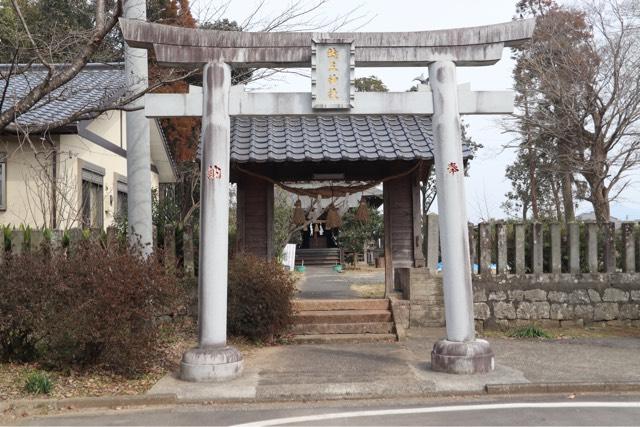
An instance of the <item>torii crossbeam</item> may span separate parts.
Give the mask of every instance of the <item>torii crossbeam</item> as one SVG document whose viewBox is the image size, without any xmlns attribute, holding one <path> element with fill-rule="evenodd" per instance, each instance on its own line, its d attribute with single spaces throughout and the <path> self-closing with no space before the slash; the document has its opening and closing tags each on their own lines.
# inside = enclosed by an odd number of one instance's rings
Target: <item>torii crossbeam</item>
<svg viewBox="0 0 640 427">
<path fill-rule="evenodd" d="M 509 92 L 472 92 L 467 85 L 456 86 L 456 66 L 483 66 L 495 64 L 502 56 L 503 48 L 518 46 L 532 37 L 536 20 L 523 20 L 488 26 L 435 31 L 382 33 L 259 33 L 188 29 L 121 18 L 120 23 L 126 42 L 132 47 L 154 49 L 158 62 L 164 65 L 192 67 L 204 65 L 202 93 L 146 95 L 145 114 L 150 117 L 202 116 L 202 163 L 199 296 L 199 347 L 185 353 L 181 367 L 181 378 L 192 381 L 218 381 L 238 375 L 242 369 L 242 354 L 226 344 L 229 158 L 230 144 L 230 115 L 387 114 L 431 114 L 435 141 L 434 157 L 439 213 L 447 337 L 435 343 L 431 356 L 431 369 L 453 373 L 489 372 L 494 368 L 494 354 L 486 340 L 475 339 L 472 290 L 460 125 L 460 114 L 509 114 L 513 108 L 513 94 Z M 312 70 L 312 92 L 288 94 L 250 94 L 239 88 L 231 88 L 231 70 L 232 66 L 289 68 L 310 66 Z M 353 70 L 355 66 L 376 67 L 407 67 L 424 66 L 429 68 L 430 90 L 416 93 L 353 93 Z"/>
</svg>

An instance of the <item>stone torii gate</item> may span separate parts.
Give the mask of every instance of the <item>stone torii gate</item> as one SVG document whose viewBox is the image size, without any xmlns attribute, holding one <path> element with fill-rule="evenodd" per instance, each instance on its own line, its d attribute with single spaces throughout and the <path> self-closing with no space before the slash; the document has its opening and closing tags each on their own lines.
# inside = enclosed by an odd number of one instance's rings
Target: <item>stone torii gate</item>
<svg viewBox="0 0 640 427">
<path fill-rule="evenodd" d="M 435 143 L 434 157 L 438 198 L 447 338 L 435 343 L 431 355 L 432 369 L 440 371 L 458 373 L 488 372 L 494 368 L 494 355 L 487 341 L 475 339 L 473 302 L 459 114 L 507 114 L 513 111 L 513 94 L 509 92 L 471 92 L 468 86 L 456 86 L 456 66 L 490 66 L 501 59 L 503 48 L 518 46 L 530 38 L 536 25 L 533 19 L 479 27 L 422 32 L 357 33 L 251 33 L 188 29 L 121 18 L 120 23 L 126 41 L 130 47 L 153 49 L 159 63 L 170 66 L 204 66 L 202 93 L 146 95 L 145 108 L 147 117 L 202 116 L 202 163 L 199 296 L 199 346 L 186 352 L 181 363 L 181 378 L 190 381 L 220 381 L 240 374 L 244 365 L 241 353 L 226 343 L 228 240 L 228 200 L 230 156 L 230 115 L 396 114 L 431 114 Z M 242 88 L 231 88 L 231 68 L 236 67 L 275 68 L 312 67 L 312 93 L 245 93 Z M 373 67 L 429 67 L 431 91 L 410 93 L 353 93 L 354 66 Z"/>
</svg>

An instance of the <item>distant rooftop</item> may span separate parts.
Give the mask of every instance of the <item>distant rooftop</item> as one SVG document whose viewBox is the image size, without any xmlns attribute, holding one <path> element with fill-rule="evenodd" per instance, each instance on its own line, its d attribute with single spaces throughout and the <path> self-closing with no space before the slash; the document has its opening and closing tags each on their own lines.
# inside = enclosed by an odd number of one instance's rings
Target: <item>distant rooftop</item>
<svg viewBox="0 0 640 427">
<path fill-rule="evenodd" d="M 40 126 L 65 120 L 75 113 L 90 108 L 97 108 L 107 106 L 123 93 L 126 83 L 123 64 L 119 63 L 112 64 L 89 64 L 69 82 L 51 93 L 37 103 L 35 107 L 18 117 L 17 124 L 21 126 Z M 27 72 L 17 75 L 10 76 L 6 95 L 2 107 L 2 111 L 6 110 L 23 97 L 34 87 L 43 81 L 47 72 L 42 65 L 31 67 Z M 4 92 L 7 81 L 3 77 L 0 81 L 0 93 Z M 0 73 L 6 74 L 9 69 L 9 65 L 0 65 Z"/>
<path fill-rule="evenodd" d="M 576 220 L 585 221 L 595 221 L 596 217 L 595 212 L 591 211 L 592 212 L 581 213 L 583 214 L 576 215 Z M 610 222 L 619 223 L 623 221 L 615 217 L 611 216 L 610 217 Z"/>
</svg>

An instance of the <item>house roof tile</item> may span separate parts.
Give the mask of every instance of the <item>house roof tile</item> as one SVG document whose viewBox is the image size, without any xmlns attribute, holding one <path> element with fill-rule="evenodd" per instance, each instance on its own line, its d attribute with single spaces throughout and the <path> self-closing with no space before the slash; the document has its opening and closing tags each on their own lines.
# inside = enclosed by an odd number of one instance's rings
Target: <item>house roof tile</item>
<svg viewBox="0 0 640 427">
<path fill-rule="evenodd" d="M 15 122 L 19 126 L 35 126 L 48 125 L 63 121 L 80 111 L 110 106 L 124 91 L 126 82 L 124 69 L 121 64 L 89 64 L 69 82 L 46 96 L 27 112 L 19 116 Z M 25 73 L 12 76 L 8 79 L 8 86 L 2 107 L 2 111 L 6 110 L 23 97 L 34 87 L 42 82 L 46 76 L 46 70 L 33 68 Z M 0 93 L 4 92 L 7 80 L 0 79 Z M 5 69 L 2 74 L 7 74 Z"/>
</svg>

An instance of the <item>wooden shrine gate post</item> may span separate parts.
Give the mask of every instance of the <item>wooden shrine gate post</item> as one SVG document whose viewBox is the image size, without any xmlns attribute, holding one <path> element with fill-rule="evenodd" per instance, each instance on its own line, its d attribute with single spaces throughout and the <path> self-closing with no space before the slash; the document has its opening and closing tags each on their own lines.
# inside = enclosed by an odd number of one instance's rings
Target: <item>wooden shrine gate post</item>
<svg viewBox="0 0 640 427">
<path fill-rule="evenodd" d="M 181 369 L 181 379 L 192 381 L 218 381 L 234 377 L 242 371 L 242 354 L 226 344 L 228 199 L 230 152 L 230 116 L 257 115 L 388 114 L 431 114 L 435 141 L 434 157 L 438 198 L 447 338 L 435 342 L 431 355 L 431 369 L 452 373 L 467 374 L 491 371 L 494 367 L 494 355 L 488 342 L 475 337 L 473 318 L 471 275 L 464 187 L 464 170 L 460 132 L 460 114 L 510 114 L 513 110 L 513 92 L 471 92 L 468 86 L 456 84 L 456 66 L 490 66 L 501 59 L 503 48 L 517 46 L 530 39 L 535 26 L 535 20 L 524 20 L 480 27 L 433 31 L 401 33 L 252 33 L 186 29 L 122 18 L 120 22 L 125 41 L 132 47 L 154 49 L 158 63 L 173 66 L 204 66 L 204 91 L 185 94 L 152 94 L 145 97 L 146 117 L 203 116 L 202 133 L 201 240 L 199 286 L 199 346 L 184 353 Z M 248 93 L 230 88 L 230 67 L 285 68 L 312 66 L 312 93 Z M 353 86 L 355 65 L 369 67 L 428 66 L 432 90 L 410 93 L 354 93 Z"/>
</svg>

